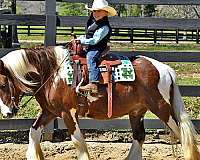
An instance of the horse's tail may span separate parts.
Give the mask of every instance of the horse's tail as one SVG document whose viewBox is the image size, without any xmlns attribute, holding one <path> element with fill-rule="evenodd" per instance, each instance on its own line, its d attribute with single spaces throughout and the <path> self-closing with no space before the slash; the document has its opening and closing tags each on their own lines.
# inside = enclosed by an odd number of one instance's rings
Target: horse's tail
<svg viewBox="0 0 200 160">
<path fill-rule="evenodd" d="M 190 120 L 189 116 L 185 110 L 184 107 L 183 99 L 182 98 L 178 87 L 175 82 L 175 74 L 173 74 L 171 69 L 170 68 L 169 72 L 172 78 L 173 84 L 173 99 L 172 106 L 178 123 L 180 130 L 180 139 L 182 146 L 184 154 L 184 158 L 187 160 L 200 160 L 200 152 L 199 154 L 198 148 L 196 144 L 196 132 L 193 125 L 191 120 Z"/>
</svg>

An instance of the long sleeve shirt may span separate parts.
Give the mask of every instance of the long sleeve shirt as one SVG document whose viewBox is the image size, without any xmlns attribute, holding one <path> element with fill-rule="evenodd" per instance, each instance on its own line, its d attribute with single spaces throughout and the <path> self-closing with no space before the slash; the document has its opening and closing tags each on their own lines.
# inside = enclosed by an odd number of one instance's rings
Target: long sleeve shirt
<svg viewBox="0 0 200 160">
<path fill-rule="evenodd" d="M 85 35 L 81 36 L 76 39 L 79 39 L 81 42 L 81 44 L 88 45 L 94 45 L 96 44 L 104 38 L 109 32 L 109 28 L 108 26 L 104 26 L 102 27 L 95 31 L 95 32 L 92 38 L 88 38 L 88 40 Z"/>
</svg>

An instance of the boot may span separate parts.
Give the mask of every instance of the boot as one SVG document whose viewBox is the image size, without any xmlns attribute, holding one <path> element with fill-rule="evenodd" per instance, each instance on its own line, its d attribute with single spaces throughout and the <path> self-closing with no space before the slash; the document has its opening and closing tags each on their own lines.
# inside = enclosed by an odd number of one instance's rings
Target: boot
<svg viewBox="0 0 200 160">
<path fill-rule="evenodd" d="M 92 91 L 93 93 L 97 93 L 98 91 L 97 84 L 95 83 L 90 83 L 84 86 L 81 86 L 79 89 L 82 91 Z"/>
</svg>

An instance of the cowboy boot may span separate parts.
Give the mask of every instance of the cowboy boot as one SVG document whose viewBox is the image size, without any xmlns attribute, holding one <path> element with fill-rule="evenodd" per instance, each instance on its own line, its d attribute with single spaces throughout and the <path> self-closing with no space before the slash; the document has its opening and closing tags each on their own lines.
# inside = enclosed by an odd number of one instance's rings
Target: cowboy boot
<svg viewBox="0 0 200 160">
<path fill-rule="evenodd" d="M 98 88 L 96 83 L 90 83 L 84 86 L 80 86 L 79 90 L 80 89 L 82 91 L 92 91 L 93 93 L 97 93 L 98 92 Z"/>
</svg>

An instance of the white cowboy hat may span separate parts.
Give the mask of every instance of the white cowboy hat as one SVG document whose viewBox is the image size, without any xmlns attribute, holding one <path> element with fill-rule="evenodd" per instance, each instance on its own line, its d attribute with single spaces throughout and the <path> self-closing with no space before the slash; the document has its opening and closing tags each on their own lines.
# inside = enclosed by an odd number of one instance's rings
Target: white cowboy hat
<svg viewBox="0 0 200 160">
<path fill-rule="evenodd" d="M 96 10 L 104 10 L 108 12 L 108 16 L 114 16 L 118 13 L 117 12 L 114 8 L 109 6 L 107 1 L 105 0 L 94 0 L 92 7 L 93 8 L 88 8 L 88 6 L 86 6 L 86 9 L 93 11 Z"/>
</svg>

